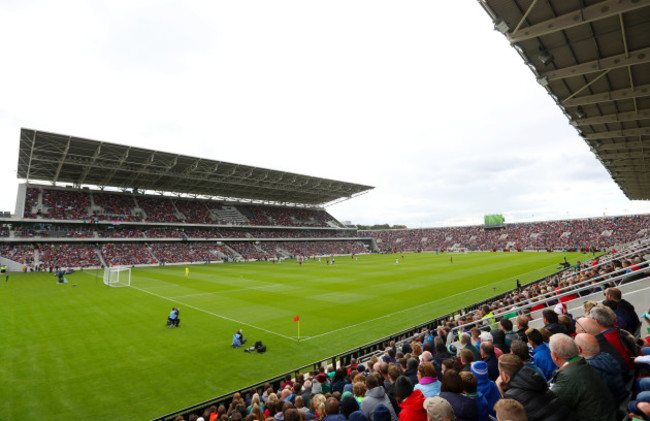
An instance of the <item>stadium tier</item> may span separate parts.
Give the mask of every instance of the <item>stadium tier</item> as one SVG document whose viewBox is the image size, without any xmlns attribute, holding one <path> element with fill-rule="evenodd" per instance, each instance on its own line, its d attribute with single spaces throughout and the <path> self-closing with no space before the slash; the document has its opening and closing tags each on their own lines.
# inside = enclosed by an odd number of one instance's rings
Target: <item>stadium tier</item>
<svg viewBox="0 0 650 421">
<path fill-rule="evenodd" d="M 323 256 L 335 254 L 356 254 L 373 252 L 494 251 L 550 251 L 554 250 L 583 251 L 599 251 L 645 237 L 650 226 L 650 215 L 639 215 L 542 222 L 505 224 L 501 229 L 488 229 L 480 225 L 473 226 L 371 231 L 359 231 L 342 225 L 325 210 L 226 202 L 198 199 L 34 186 L 25 186 L 22 199 L 23 218 L 3 220 L 0 240 L 3 244 L 2 255 L 19 265 L 37 269 L 53 266 L 90 267 L 101 265 L 149 265 L 175 263 L 279 259 L 299 256 Z"/>
</svg>

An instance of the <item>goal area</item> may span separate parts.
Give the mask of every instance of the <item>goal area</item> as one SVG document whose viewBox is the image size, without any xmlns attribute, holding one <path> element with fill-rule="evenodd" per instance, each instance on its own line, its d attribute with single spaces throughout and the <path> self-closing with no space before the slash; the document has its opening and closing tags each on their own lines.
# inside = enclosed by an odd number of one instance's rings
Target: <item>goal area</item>
<svg viewBox="0 0 650 421">
<path fill-rule="evenodd" d="M 130 286 L 131 274 L 131 268 L 127 267 L 115 266 L 117 267 L 109 267 L 105 268 L 104 273 L 103 282 L 108 286 L 115 287 L 119 287 Z"/>
</svg>

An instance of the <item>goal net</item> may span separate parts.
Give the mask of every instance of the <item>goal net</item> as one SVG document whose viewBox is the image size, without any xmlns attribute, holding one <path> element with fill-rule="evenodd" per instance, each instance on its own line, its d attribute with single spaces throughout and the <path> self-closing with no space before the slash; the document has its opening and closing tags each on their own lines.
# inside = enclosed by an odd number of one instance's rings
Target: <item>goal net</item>
<svg viewBox="0 0 650 421">
<path fill-rule="evenodd" d="M 116 267 L 109 267 L 105 268 L 103 281 L 107 286 L 116 287 L 130 286 L 131 272 L 131 268 L 127 267 Z"/>
</svg>

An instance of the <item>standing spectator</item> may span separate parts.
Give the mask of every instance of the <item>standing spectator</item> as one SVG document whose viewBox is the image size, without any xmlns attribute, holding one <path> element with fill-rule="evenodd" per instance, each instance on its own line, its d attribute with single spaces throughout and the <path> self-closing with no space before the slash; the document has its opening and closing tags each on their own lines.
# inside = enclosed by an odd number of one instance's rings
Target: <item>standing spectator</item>
<svg viewBox="0 0 650 421">
<path fill-rule="evenodd" d="M 551 381 L 553 391 L 563 403 L 576 413 L 580 420 L 587 421 L 613 421 L 617 418 L 614 403 L 608 390 L 598 375 L 579 354 L 578 347 L 568 335 L 562 334 L 554 334 L 549 341 L 552 359 L 559 368 Z"/>
</svg>

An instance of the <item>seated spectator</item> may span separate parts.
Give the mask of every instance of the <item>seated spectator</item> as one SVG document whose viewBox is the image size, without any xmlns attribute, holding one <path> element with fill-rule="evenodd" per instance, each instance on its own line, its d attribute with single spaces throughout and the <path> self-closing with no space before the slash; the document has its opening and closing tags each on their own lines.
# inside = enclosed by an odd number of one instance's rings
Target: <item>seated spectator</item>
<svg viewBox="0 0 650 421">
<path fill-rule="evenodd" d="M 560 333 L 568 334 L 569 333 L 564 326 L 558 322 L 558 315 L 555 311 L 550 309 L 545 309 L 542 313 L 544 325 L 544 328 L 548 330 L 551 334 Z"/>
<path fill-rule="evenodd" d="M 448 401 L 452 407 L 457 421 L 476 421 L 478 418 L 478 407 L 476 402 L 472 398 L 468 397 L 463 394 L 463 384 L 460 375 L 454 370 L 448 370 L 443 374 L 440 397 Z"/>
<path fill-rule="evenodd" d="M 459 353 L 459 357 L 461 361 L 461 371 L 471 372 L 471 363 L 475 361 L 474 356 L 474 355 L 471 350 L 467 349 L 461 349 Z"/>
<path fill-rule="evenodd" d="M 463 390 L 466 396 L 472 398 L 477 403 L 478 413 L 478 421 L 489 421 L 489 414 L 491 410 L 485 397 L 477 391 L 477 378 L 470 372 L 459 372 L 463 385 Z"/>
<path fill-rule="evenodd" d="M 578 347 L 580 354 L 592 368 L 594 368 L 608 388 L 617 407 L 628 397 L 629 393 L 626 389 L 618 362 L 610 355 L 606 353 L 601 353 L 599 347 L 597 339 L 593 335 L 586 333 L 580 333 L 575 338 L 575 342 Z"/>
<path fill-rule="evenodd" d="M 633 305 L 623 298 L 621 292 L 618 288 L 608 288 L 605 292 L 605 297 L 617 303 L 617 309 L 615 310 L 618 327 L 633 334 L 636 334 L 641 324 L 640 320 Z"/>
<path fill-rule="evenodd" d="M 427 398 L 424 403 L 424 407 L 427 413 L 428 419 L 430 421 L 455 421 L 455 415 L 452 407 L 450 403 L 444 399 L 439 397 L 435 397 L 433 398 Z"/>
<path fill-rule="evenodd" d="M 599 306 L 593 307 L 590 313 L 591 318 L 597 322 L 600 332 L 596 337 L 602 349 L 602 345 L 605 341 L 612 345 L 617 351 L 629 370 L 633 369 L 634 363 L 634 358 L 638 353 L 634 340 L 630 340 L 627 334 L 622 333 L 615 325 L 616 321 L 616 315 L 612 310 L 604 306 Z"/>
<path fill-rule="evenodd" d="M 395 383 L 395 391 L 397 400 L 401 409 L 399 413 L 399 421 L 427 421 L 427 415 L 423 405 L 425 397 L 420 390 L 414 389 L 413 385 L 407 376 L 400 376 Z"/>
<path fill-rule="evenodd" d="M 467 349 L 471 351 L 473 353 L 474 357 L 474 361 L 477 361 L 481 359 L 481 355 L 479 350 L 473 344 L 472 346 L 471 335 L 467 333 L 462 333 L 460 336 L 460 345 L 461 345 L 460 349 Z"/>
<path fill-rule="evenodd" d="M 531 361 L 530 352 L 529 348 L 527 344 L 520 340 L 515 340 L 517 341 L 513 341 L 511 348 L 511 353 L 518 356 L 524 363 L 524 366 L 527 366 L 535 370 L 545 379 L 544 372 Z"/>
<path fill-rule="evenodd" d="M 542 375 L 532 368 L 525 366 L 522 360 L 514 354 L 506 354 L 499 361 L 499 370 L 500 374 L 497 384 L 504 398 L 514 399 L 523 405 L 530 421 L 569 421 L 578 419 L 571 412 L 548 387 L 546 381 Z"/>
<path fill-rule="evenodd" d="M 562 334 L 556 334 L 551 337 L 549 346 L 554 363 L 559 367 L 551 382 L 553 391 L 563 403 L 571 409 L 581 420 L 600 421 L 611 421 L 616 419 L 616 412 L 614 402 L 607 388 L 598 375 L 579 354 L 578 347 L 568 335 Z"/>
<path fill-rule="evenodd" d="M 546 380 L 550 379 L 557 368 L 551 356 L 549 346 L 543 340 L 542 334 L 536 329 L 529 329 L 526 333 L 529 340 L 529 344 L 533 347 L 532 353 L 533 363 L 543 371 Z"/>
<path fill-rule="evenodd" d="M 437 373 L 432 363 L 428 362 L 422 362 L 418 368 L 417 374 L 418 382 L 415 386 L 415 389 L 421 391 L 425 398 L 428 397 L 433 397 L 439 395 L 441 384 L 437 377 Z"/>
<path fill-rule="evenodd" d="M 496 412 L 498 421 L 528 421 L 531 419 L 528 418 L 523 406 L 518 401 L 511 399 L 501 399 L 495 407 Z"/>
<path fill-rule="evenodd" d="M 488 378 L 487 365 L 482 361 L 478 361 L 471 364 L 471 373 L 477 378 L 477 392 L 481 394 L 486 400 L 488 407 L 488 415 L 494 416 L 495 414 L 493 408 L 495 403 L 501 398 L 501 394 L 496 384 Z"/>
<path fill-rule="evenodd" d="M 367 391 L 361 405 L 361 412 L 371 421 L 373 421 L 374 412 L 378 405 L 382 404 L 387 407 L 390 413 L 390 419 L 393 421 L 397 421 L 398 418 L 393 409 L 389 399 L 385 392 L 385 391 L 380 382 L 383 382 L 377 373 L 370 373 L 366 378 L 365 382 Z"/>
<path fill-rule="evenodd" d="M 482 361 L 486 363 L 488 371 L 488 377 L 491 381 L 495 381 L 498 376 L 498 368 L 497 357 L 495 356 L 494 345 L 490 342 L 482 342 L 480 346 Z"/>
<path fill-rule="evenodd" d="M 346 421 L 346 419 L 339 411 L 339 404 L 340 406 L 339 400 L 333 397 L 331 397 L 326 400 L 325 407 L 325 412 L 326 416 L 322 421 Z"/>
</svg>

